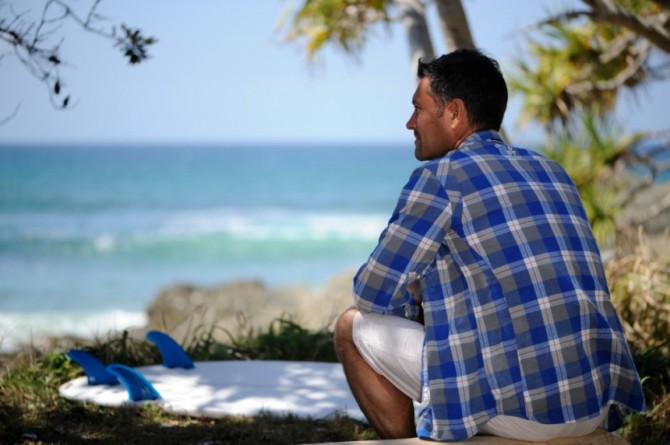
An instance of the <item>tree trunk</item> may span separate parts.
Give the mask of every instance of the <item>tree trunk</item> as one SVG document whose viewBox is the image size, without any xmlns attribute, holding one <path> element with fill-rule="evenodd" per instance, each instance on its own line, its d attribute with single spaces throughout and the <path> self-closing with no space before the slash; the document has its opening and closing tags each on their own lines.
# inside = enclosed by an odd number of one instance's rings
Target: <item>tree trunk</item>
<svg viewBox="0 0 670 445">
<path fill-rule="evenodd" d="M 429 32 L 425 14 L 425 7 L 422 0 L 396 0 L 395 2 L 400 12 L 402 22 L 404 25 L 408 39 L 410 54 L 410 66 L 412 71 L 412 75 L 416 76 L 419 59 L 432 60 L 435 56 L 432 43 Z"/>
<path fill-rule="evenodd" d="M 466 15 L 461 0 L 436 0 L 437 8 L 441 27 L 446 41 L 448 52 L 463 48 L 474 49 L 475 47 Z"/>
</svg>

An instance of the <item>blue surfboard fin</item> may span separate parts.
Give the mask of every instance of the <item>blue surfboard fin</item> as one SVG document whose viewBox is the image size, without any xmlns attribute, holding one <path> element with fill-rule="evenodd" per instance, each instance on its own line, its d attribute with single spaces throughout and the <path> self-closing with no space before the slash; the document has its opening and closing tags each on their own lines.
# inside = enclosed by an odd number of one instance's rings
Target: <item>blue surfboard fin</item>
<svg viewBox="0 0 670 445">
<path fill-rule="evenodd" d="M 66 355 L 82 367 L 86 375 L 87 379 L 89 385 L 99 385 L 103 384 L 114 385 L 119 384 L 119 381 L 115 375 L 109 372 L 104 364 L 94 356 L 86 351 L 73 349 L 67 352 Z"/>
<path fill-rule="evenodd" d="M 161 354 L 163 361 L 163 366 L 169 368 L 178 368 L 191 369 L 195 367 L 192 360 L 180 345 L 171 337 L 169 335 L 159 331 L 151 331 L 147 333 L 146 338 L 154 343 L 158 348 Z"/>
<path fill-rule="evenodd" d="M 135 369 L 121 364 L 113 364 L 108 366 L 108 370 L 112 373 L 117 376 L 127 391 L 129 399 L 132 401 L 145 401 L 161 399 L 161 396 L 151 383 L 147 380 L 145 376 Z"/>
</svg>

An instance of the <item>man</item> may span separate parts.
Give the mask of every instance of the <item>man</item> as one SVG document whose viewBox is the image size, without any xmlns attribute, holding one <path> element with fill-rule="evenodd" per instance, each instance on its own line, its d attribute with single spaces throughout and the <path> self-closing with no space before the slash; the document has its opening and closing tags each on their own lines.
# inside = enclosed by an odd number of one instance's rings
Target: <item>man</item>
<svg viewBox="0 0 670 445">
<path fill-rule="evenodd" d="M 588 434 L 598 427 L 617 428 L 625 411 L 645 409 L 640 382 L 618 318 L 611 303 L 600 254 L 576 188 L 560 165 L 534 152 L 506 144 L 498 134 L 507 104 L 507 88 L 497 63 L 477 50 L 459 50 L 418 66 L 419 83 L 413 98 L 414 111 L 406 127 L 415 133 L 415 158 L 426 162 L 413 172 L 373 253 L 354 278 L 355 306 L 339 317 L 335 329 L 335 345 L 352 390 L 363 412 L 382 438 L 418 437 L 439 440 L 460 440 L 481 433 L 534 441 Z M 413 401 L 420 402 L 415 424 Z"/>
</svg>

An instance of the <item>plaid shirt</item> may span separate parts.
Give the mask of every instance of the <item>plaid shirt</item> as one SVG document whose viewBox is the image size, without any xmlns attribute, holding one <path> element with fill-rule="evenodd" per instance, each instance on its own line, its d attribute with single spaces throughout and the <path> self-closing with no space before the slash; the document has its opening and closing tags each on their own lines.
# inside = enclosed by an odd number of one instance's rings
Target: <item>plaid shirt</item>
<svg viewBox="0 0 670 445">
<path fill-rule="evenodd" d="M 417 421 L 417 436 L 439 440 L 462 440 L 477 433 L 478 427 L 497 415 L 516 416 L 547 424 L 568 423 L 595 417 L 612 402 L 606 428 L 618 428 L 625 409 L 643 410 L 645 404 L 640 381 L 618 318 L 611 303 L 600 254 L 577 190 L 562 166 L 534 152 L 506 145 L 495 131 L 473 133 L 457 149 L 416 169 L 402 191 L 396 208 L 373 253 L 354 278 L 355 302 L 361 311 L 418 318 L 420 310 L 407 290 L 408 283 L 420 278 L 426 336 L 423 351 L 422 399 Z"/>
</svg>

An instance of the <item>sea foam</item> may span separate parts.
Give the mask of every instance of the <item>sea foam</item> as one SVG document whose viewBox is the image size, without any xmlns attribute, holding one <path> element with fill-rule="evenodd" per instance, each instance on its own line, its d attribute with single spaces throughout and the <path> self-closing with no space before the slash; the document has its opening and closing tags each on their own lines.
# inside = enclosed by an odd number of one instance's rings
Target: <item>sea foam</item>
<svg viewBox="0 0 670 445">
<path fill-rule="evenodd" d="M 103 338 L 111 333 L 121 331 L 128 328 L 144 326 L 147 321 L 146 313 L 123 311 L 125 310 L 110 310 L 102 312 L 73 311 L 25 312 L 0 313 L 0 351 L 6 352 L 14 350 L 19 346 L 29 344 L 39 345 L 44 337 L 69 336 L 83 338 Z"/>
</svg>

